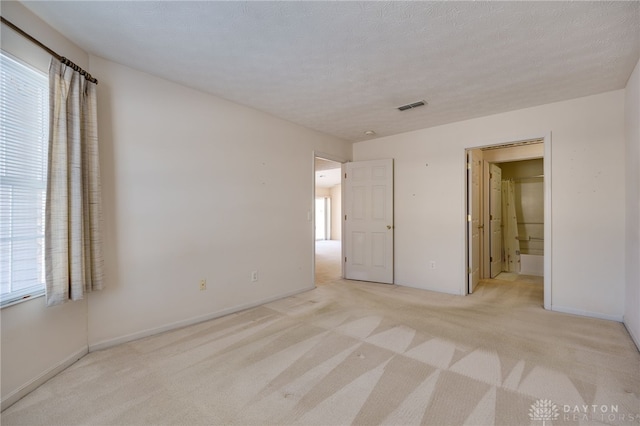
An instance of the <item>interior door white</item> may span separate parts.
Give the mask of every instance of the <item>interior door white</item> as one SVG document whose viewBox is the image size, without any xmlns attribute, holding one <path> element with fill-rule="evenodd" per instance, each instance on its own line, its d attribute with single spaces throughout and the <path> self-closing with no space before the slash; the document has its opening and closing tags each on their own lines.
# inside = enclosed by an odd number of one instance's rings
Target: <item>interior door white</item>
<svg viewBox="0 0 640 426">
<path fill-rule="evenodd" d="M 489 213 L 490 223 L 490 274 L 491 278 L 495 278 L 503 270 L 503 254 L 502 243 L 503 239 L 502 232 L 502 189 L 501 168 L 495 164 L 490 164 L 490 189 L 489 199 L 490 209 Z"/>
<path fill-rule="evenodd" d="M 481 154 L 478 150 L 472 150 L 468 155 L 467 179 L 468 191 L 468 247 L 469 251 L 468 258 L 468 293 L 471 294 L 479 282 L 480 270 L 480 215 L 481 203 L 480 184 L 482 163 Z"/>
<path fill-rule="evenodd" d="M 345 278 L 350 279 L 393 284 L 393 159 L 378 160 L 347 163 L 343 184 L 345 199 L 344 207 L 345 217 Z"/>
</svg>

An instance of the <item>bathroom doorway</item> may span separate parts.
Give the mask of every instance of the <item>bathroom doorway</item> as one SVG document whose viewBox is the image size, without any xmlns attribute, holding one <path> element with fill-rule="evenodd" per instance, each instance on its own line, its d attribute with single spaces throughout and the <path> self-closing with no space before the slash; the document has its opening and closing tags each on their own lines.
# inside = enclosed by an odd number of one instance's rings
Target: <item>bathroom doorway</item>
<svg viewBox="0 0 640 426">
<path fill-rule="evenodd" d="M 544 307 L 551 308 L 551 262 L 550 251 L 551 225 L 550 144 L 550 137 L 507 144 L 467 149 L 467 218 L 465 226 L 467 233 L 467 281 L 464 293 L 472 293 L 481 280 L 494 279 L 509 281 L 526 280 L 543 284 L 544 294 Z"/>
<path fill-rule="evenodd" d="M 495 199 L 490 202 L 490 210 L 500 209 L 500 213 L 491 217 L 499 217 L 500 221 L 491 221 L 490 240 L 495 237 L 502 238 L 500 242 L 489 241 L 492 248 L 498 245 L 502 247 L 501 253 L 496 253 L 492 250 L 490 256 L 490 277 L 495 278 L 502 272 L 524 275 L 544 277 L 544 158 L 500 163 L 489 163 L 493 170 L 499 172 L 496 179 L 496 173 L 490 173 L 491 187 L 498 186 L 500 193 L 497 208 Z M 502 232 L 492 232 L 497 227 L 501 228 Z M 493 257 L 502 255 L 499 259 Z M 490 195 L 495 193 L 493 189 Z"/>
</svg>

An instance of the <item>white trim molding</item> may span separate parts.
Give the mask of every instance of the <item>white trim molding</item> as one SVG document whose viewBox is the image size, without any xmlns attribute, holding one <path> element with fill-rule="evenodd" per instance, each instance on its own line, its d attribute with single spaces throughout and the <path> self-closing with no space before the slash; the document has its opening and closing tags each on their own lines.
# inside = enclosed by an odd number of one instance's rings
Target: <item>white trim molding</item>
<svg viewBox="0 0 640 426">
<path fill-rule="evenodd" d="M 555 305 L 551 305 L 551 311 L 562 313 L 594 318 L 606 320 L 619 322 L 623 322 L 623 317 L 620 315 L 611 315 L 595 312 L 568 307 Z"/>
<path fill-rule="evenodd" d="M 69 356 L 61 362 L 49 369 L 30 381 L 9 394 L 6 398 L 1 401 L 1 410 L 3 411 L 34 390 L 70 366 L 83 357 L 88 353 L 88 347 L 85 346 Z"/>
<path fill-rule="evenodd" d="M 89 344 L 88 351 L 93 352 L 113 347 L 125 343 L 165 332 L 174 330 L 207 321 L 255 307 L 274 301 L 308 291 L 316 287 L 312 285 L 304 289 L 300 289 L 284 293 L 271 297 L 221 310 L 219 311 L 171 323 L 158 327 L 148 329 L 111 339 L 104 340 L 93 344 Z"/>
<path fill-rule="evenodd" d="M 640 336 L 635 335 L 632 330 L 631 327 L 627 327 L 626 321 L 625 320 L 623 315 L 623 323 L 627 331 L 639 352 L 640 352 Z"/>
</svg>

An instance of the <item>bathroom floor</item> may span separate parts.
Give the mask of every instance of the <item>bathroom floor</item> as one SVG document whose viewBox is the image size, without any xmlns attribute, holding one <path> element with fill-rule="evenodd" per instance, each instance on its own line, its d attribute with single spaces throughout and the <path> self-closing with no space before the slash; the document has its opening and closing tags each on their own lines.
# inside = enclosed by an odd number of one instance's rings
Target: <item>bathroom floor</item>
<svg viewBox="0 0 640 426">
<path fill-rule="evenodd" d="M 542 284 L 544 283 L 544 279 L 542 276 L 524 275 L 519 274 L 511 272 L 502 272 L 496 276 L 495 280 L 508 281 L 517 281 L 529 283 Z"/>
</svg>

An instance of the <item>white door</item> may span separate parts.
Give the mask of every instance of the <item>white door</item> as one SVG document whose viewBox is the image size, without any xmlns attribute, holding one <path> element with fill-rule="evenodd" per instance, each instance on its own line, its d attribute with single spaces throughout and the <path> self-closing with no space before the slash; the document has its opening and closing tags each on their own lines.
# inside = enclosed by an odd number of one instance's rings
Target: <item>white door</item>
<svg viewBox="0 0 640 426">
<path fill-rule="evenodd" d="M 502 205 L 501 168 L 495 164 L 490 164 L 490 188 L 489 201 L 490 209 L 489 213 L 490 217 L 490 273 L 491 278 L 495 278 L 503 269 L 502 243 L 503 239 L 502 234 Z"/>
<path fill-rule="evenodd" d="M 468 246 L 469 250 L 468 259 L 468 291 L 470 295 L 479 282 L 480 270 L 480 214 L 481 204 L 480 183 L 481 169 L 482 165 L 480 152 L 475 150 L 468 153 L 468 179 L 467 183 L 468 187 Z"/>
<path fill-rule="evenodd" d="M 345 204 L 344 208 L 345 216 L 345 275 L 347 279 L 359 280 L 393 284 L 393 160 L 389 159 L 346 163 L 344 183 Z"/>
</svg>

